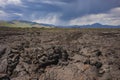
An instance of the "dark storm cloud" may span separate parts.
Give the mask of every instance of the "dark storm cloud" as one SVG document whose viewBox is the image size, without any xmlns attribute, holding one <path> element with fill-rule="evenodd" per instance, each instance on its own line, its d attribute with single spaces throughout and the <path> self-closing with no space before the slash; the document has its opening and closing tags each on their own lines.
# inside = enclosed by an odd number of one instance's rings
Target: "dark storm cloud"
<svg viewBox="0 0 120 80">
<path fill-rule="evenodd" d="M 59 16 L 59 20 L 60 18 L 61 22 L 64 21 L 66 22 L 76 18 L 81 17 L 87 15 L 94 14 L 105 13 L 114 8 L 120 7 L 120 0 L 17 0 L 16 1 L 14 4 L 14 5 L 11 3 L 12 4 L 4 3 L 0 6 L 0 10 L 11 14 L 14 13 L 19 13 L 23 15 L 24 16 L 19 16 L 19 19 L 31 20 L 36 19 L 40 17 L 43 17 L 52 13 L 56 15 L 61 14 L 61 16 Z M 18 2 L 20 3 L 20 1 L 22 2 L 22 6 L 21 4 L 16 5 L 15 3 Z M 18 16 L 17 15 L 14 15 L 13 19 L 14 18 L 18 19 Z M 10 1 L 12 0 L 7 0 Z"/>
<path fill-rule="evenodd" d="M 50 0 L 52 1 L 48 0 L 38 0 L 38 1 L 33 0 L 30 0 L 26 1 L 26 3 L 27 7 L 28 5 L 28 10 L 32 10 L 34 12 L 40 12 L 41 10 L 41 14 L 43 10 L 44 13 L 53 13 L 60 12 L 62 14 L 61 19 L 64 20 L 70 20 L 84 15 L 93 14 L 103 13 L 108 11 L 113 8 L 118 7 L 120 7 L 120 1 L 118 0 Z M 57 5 L 59 4 L 54 4 L 54 2 L 60 3 L 62 2 L 67 4 L 64 5 L 61 4 Z M 51 2 L 51 4 L 49 3 L 47 3 L 47 1 Z M 44 2 L 46 1 L 46 3 Z"/>
<path fill-rule="evenodd" d="M 84 15 L 93 14 L 103 13 L 108 11 L 113 8 L 118 7 L 120 7 L 120 1 L 118 0 L 77 0 L 77 1 L 67 5 L 66 7 L 63 7 L 63 11 L 62 11 L 64 15 L 63 14 L 62 19 L 69 20 L 69 19 L 73 19 L 79 16 L 79 17 Z"/>
</svg>

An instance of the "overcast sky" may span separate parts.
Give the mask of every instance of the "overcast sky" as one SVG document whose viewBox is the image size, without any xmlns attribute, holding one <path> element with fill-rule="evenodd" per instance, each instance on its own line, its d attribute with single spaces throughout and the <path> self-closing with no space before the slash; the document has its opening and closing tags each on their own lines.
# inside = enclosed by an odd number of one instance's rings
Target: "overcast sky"
<svg viewBox="0 0 120 80">
<path fill-rule="evenodd" d="M 0 0 L 0 20 L 24 20 L 36 22 L 41 23 L 51 24 L 58 25 L 84 25 L 98 23 L 110 25 L 120 25 L 120 0 Z"/>
</svg>

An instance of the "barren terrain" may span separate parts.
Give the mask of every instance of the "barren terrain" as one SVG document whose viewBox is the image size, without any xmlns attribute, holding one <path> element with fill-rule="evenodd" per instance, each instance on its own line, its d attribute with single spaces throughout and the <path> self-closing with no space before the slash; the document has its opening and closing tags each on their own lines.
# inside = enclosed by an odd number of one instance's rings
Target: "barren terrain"
<svg viewBox="0 0 120 80">
<path fill-rule="evenodd" d="M 6 28 L 4 29 L 0 29 L 0 80 L 120 80 L 120 29 L 36 29 L 38 28 L 32 29 L 18 29 Z"/>
</svg>

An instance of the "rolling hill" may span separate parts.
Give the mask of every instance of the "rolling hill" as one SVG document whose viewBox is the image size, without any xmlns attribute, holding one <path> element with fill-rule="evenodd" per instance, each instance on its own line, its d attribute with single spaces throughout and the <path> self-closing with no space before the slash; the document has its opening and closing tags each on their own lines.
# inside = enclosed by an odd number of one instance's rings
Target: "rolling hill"
<svg viewBox="0 0 120 80">
<path fill-rule="evenodd" d="M 27 21 L 19 20 L 14 20 L 12 21 L 0 21 L 0 27 L 10 27 L 17 28 L 15 27 L 26 28 L 34 28 L 32 27 L 41 28 L 54 28 L 54 26 L 53 25 L 41 24 L 34 22 Z"/>
</svg>

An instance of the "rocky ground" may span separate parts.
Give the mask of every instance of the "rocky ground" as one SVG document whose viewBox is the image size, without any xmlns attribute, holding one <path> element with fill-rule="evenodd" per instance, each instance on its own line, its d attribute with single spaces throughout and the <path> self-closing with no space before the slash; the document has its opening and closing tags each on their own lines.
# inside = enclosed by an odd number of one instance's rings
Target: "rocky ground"
<svg viewBox="0 0 120 80">
<path fill-rule="evenodd" d="M 0 80 L 120 80 L 120 29 L 0 29 Z"/>
</svg>

